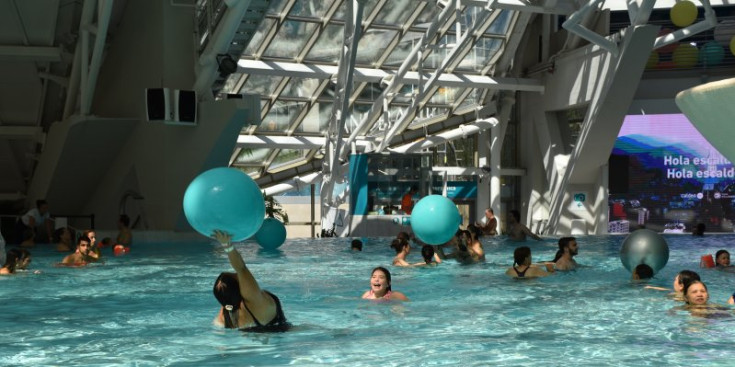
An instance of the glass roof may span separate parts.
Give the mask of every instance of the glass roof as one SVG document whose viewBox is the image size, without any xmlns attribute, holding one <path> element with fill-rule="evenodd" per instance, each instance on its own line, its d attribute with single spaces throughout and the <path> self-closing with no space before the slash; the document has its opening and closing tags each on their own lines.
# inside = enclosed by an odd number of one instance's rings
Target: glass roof
<svg viewBox="0 0 735 367">
<path fill-rule="evenodd" d="M 344 128 L 346 135 L 358 128 L 371 109 L 380 109 L 380 118 L 363 129 L 366 138 L 382 139 L 393 124 L 415 115 L 411 122 L 404 122 L 407 131 L 437 123 L 461 110 L 470 111 L 485 99 L 488 89 L 434 85 L 424 88 L 430 75 L 440 70 L 444 75 L 451 74 L 490 76 L 512 33 L 518 13 L 507 10 L 489 10 L 479 6 L 463 5 L 459 17 L 451 10 L 445 24 L 438 24 L 437 33 L 432 39 L 424 40 L 427 30 L 438 18 L 442 10 L 435 1 L 399 0 L 367 0 L 362 17 L 363 34 L 357 44 L 355 68 L 361 71 L 381 71 L 385 75 L 394 74 L 406 61 L 414 48 L 423 45 L 419 61 L 409 65 L 414 77 L 402 84 L 398 90 L 381 100 L 386 84 L 379 79 L 356 78 L 349 99 L 348 112 Z M 284 63 L 286 68 L 307 65 L 306 71 L 329 67 L 335 73 L 330 77 L 317 73 L 272 73 L 261 70 L 252 74 L 231 74 L 217 98 L 222 98 L 229 93 L 258 93 L 261 97 L 261 126 L 244 128 L 243 135 L 324 137 L 330 123 L 336 98 L 348 98 L 335 92 L 336 75 L 341 53 L 347 8 L 344 0 L 271 0 L 263 21 L 240 56 L 241 60 Z M 281 171 L 308 164 L 323 157 L 323 150 L 306 144 L 303 150 L 289 147 L 241 147 L 234 151 L 232 165 L 241 168 L 256 179 Z M 422 100 L 413 114 L 409 110 L 418 99 Z M 417 80 L 415 72 L 420 72 L 423 76 Z M 386 113 L 382 111 L 385 104 L 388 108 Z"/>
</svg>

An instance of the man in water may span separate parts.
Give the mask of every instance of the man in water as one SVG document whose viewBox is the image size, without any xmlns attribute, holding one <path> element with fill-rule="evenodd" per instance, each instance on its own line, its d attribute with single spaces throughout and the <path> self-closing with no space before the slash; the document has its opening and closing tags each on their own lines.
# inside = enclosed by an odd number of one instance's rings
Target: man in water
<svg viewBox="0 0 735 367">
<path fill-rule="evenodd" d="M 481 229 L 483 234 L 486 235 L 494 236 L 498 234 L 497 228 L 498 226 L 497 218 L 494 216 L 494 212 L 491 208 L 485 209 L 485 216 L 481 222 L 476 224 L 476 226 Z"/>
<path fill-rule="evenodd" d="M 85 265 L 90 262 L 98 260 L 98 255 L 91 250 L 91 242 L 89 238 L 83 236 L 78 239 L 77 247 L 75 252 L 67 256 L 62 260 L 61 265 L 74 265 L 78 266 Z"/>
<path fill-rule="evenodd" d="M 573 257 L 578 254 L 578 245 L 576 239 L 573 237 L 564 237 L 559 240 L 559 249 L 553 262 L 555 263 L 555 269 L 561 271 L 565 271 L 574 270 L 577 266 L 577 264 Z"/>
<path fill-rule="evenodd" d="M 525 241 L 527 236 L 529 236 L 534 239 L 538 241 L 543 239 L 529 230 L 524 224 L 520 223 L 520 213 L 516 210 L 511 210 L 509 219 L 508 232 L 509 238 L 514 241 Z"/>
</svg>

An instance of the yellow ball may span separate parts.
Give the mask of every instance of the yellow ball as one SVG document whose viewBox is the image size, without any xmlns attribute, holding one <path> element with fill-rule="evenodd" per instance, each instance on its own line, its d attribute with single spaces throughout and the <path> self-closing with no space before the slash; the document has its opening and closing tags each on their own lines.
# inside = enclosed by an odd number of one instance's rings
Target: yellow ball
<svg viewBox="0 0 735 367">
<path fill-rule="evenodd" d="M 733 37 L 730 41 L 729 47 L 732 54 L 735 55 L 735 36 L 733 36 Z"/>
<path fill-rule="evenodd" d="M 696 5 L 692 2 L 687 0 L 683 0 L 677 2 L 670 10 L 670 17 L 672 21 L 676 26 L 681 27 L 685 27 L 691 24 L 696 20 L 698 11 Z"/>
<path fill-rule="evenodd" d="M 693 67 L 698 63 L 698 59 L 699 53 L 697 47 L 687 43 L 682 43 L 676 49 L 673 53 L 672 59 L 676 67 L 683 68 L 689 68 Z"/>
<path fill-rule="evenodd" d="M 655 67 L 658 64 L 659 60 L 659 56 L 658 52 L 654 50 L 650 54 L 646 63 L 645 69 L 651 69 Z"/>
</svg>

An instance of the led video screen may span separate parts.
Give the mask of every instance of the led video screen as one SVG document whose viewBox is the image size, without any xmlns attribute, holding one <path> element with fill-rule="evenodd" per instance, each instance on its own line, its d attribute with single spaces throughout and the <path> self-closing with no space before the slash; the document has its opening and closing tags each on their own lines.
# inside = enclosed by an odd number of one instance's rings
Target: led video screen
<svg viewBox="0 0 735 367">
<path fill-rule="evenodd" d="M 707 232 L 732 232 L 735 218 L 734 202 L 735 196 L 735 170 L 732 163 L 711 146 L 683 114 L 660 114 L 656 115 L 630 115 L 626 117 L 615 144 L 609 162 L 609 232 L 627 232 L 643 227 L 662 233 L 691 233 L 697 224 L 704 223 Z"/>
</svg>

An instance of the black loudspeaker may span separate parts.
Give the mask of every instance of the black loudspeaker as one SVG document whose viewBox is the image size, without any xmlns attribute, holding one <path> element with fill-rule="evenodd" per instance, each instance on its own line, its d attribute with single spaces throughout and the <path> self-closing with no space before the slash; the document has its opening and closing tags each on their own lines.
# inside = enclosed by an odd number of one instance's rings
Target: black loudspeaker
<svg viewBox="0 0 735 367">
<path fill-rule="evenodd" d="M 175 121 L 182 123 L 196 124 L 197 110 L 197 101 L 196 92 L 192 90 L 175 90 L 175 100 L 176 110 Z"/>
<path fill-rule="evenodd" d="M 147 121 L 159 121 L 171 119 L 169 99 L 169 90 L 166 88 L 150 88 L 146 90 L 146 115 Z"/>
</svg>

